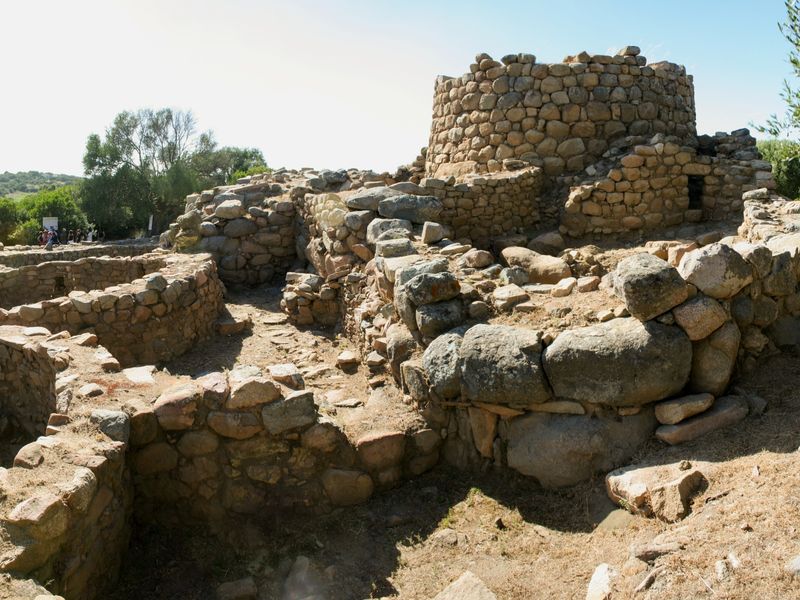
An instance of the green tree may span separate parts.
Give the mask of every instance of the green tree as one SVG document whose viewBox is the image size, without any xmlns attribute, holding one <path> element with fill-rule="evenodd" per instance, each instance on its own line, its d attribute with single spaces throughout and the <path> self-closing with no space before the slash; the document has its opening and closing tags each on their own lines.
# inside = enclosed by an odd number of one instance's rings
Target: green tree
<svg viewBox="0 0 800 600">
<path fill-rule="evenodd" d="M 8 243 L 10 235 L 18 225 L 19 219 L 16 203 L 14 200 L 7 198 L 0 198 L 0 242 L 4 243 Z"/>
<path fill-rule="evenodd" d="M 83 163 L 87 178 L 83 184 L 81 205 L 93 221 L 110 236 L 120 236 L 146 227 L 149 215 L 154 215 L 154 230 L 159 233 L 176 217 L 183 212 L 185 196 L 197 190 L 226 184 L 236 172 L 268 169 L 261 151 L 254 148 L 218 147 L 212 132 L 197 133 L 193 113 L 166 109 L 156 110 L 146 109 L 118 114 L 103 136 L 92 134 L 87 140 Z"/>
<path fill-rule="evenodd" d="M 800 143 L 787 140 L 765 140 L 758 142 L 758 148 L 764 159 L 772 163 L 773 171 L 773 176 L 776 182 L 777 190 L 780 194 L 792 199 L 800 199 Z"/>
<path fill-rule="evenodd" d="M 74 186 L 64 186 L 56 189 L 41 191 L 33 195 L 27 196 L 16 203 L 17 217 L 17 225 L 10 235 L 10 241 L 21 244 L 30 244 L 35 242 L 37 233 L 42 229 L 42 218 L 47 217 L 57 217 L 59 222 L 59 229 L 86 229 L 88 225 L 87 218 L 77 203 L 78 189 Z"/>
<path fill-rule="evenodd" d="M 788 79 L 783 81 L 783 89 L 781 93 L 781 97 L 786 105 L 786 110 L 782 118 L 775 114 L 769 117 L 766 124 L 753 126 L 760 132 L 769 134 L 772 138 L 779 138 L 790 134 L 800 128 L 800 89 L 792 85 Z M 800 77 L 800 0 L 784 0 L 787 13 L 786 21 L 778 24 L 779 31 L 790 44 L 789 59 L 795 79 Z"/>
</svg>

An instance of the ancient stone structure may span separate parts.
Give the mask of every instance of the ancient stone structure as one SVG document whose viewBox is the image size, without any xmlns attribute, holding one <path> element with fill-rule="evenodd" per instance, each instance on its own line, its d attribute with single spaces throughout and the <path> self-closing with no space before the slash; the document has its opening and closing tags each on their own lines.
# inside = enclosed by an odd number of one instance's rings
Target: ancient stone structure
<svg viewBox="0 0 800 600">
<path fill-rule="evenodd" d="M 499 63 L 486 54 L 478 55 L 468 74 L 458 78 L 439 77 L 436 82 L 434 117 L 426 159 L 428 175 L 443 177 L 464 172 L 492 172 L 503 170 L 503 161 L 516 158 L 543 167 L 548 175 L 580 171 L 600 159 L 614 139 L 628 135 L 645 136 L 662 133 L 687 140 L 695 134 L 695 116 L 692 78 L 681 65 L 664 62 L 649 65 L 637 47 L 628 46 L 615 56 L 580 54 L 568 57 L 560 64 L 539 64 L 531 54 L 507 55 Z"/>
<path fill-rule="evenodd" d="M 186 211 L 159 240 L 175 252 L 148 246 L 89 247 L 57 253 L 7 249 L 0 256 L 0 435 L 26 442 L 0 472 L 0 579 L 21 599 L 53 592 L 68 598 L 99 598 L 112 583 L 129 536 L 130 516 L 176 524 L 234 523 L 243 515 L 300 511 L 310 515 L 366 501 L 376 492 L 447 462 L 462 468 L 509 468 L 549 488 L 568 486 L 624 465 L 650 439 L 679 445 L 759 411 L 759 400 L 731 388 L 737 374 L 757 367 L 760 356 L 800 343 L 800 242 L 794 205 L 773 194 L 769 166 L 760 160 L 747 131 L 696 137 L 691 77 L 677 64 L 648 64 L 632 46 L 613 57 L 580 54 L 556 65 L 539 65 L 531 55 L 506 56 L 500 64 L 481 54 L 468 76 L 438 80 L 430 147 L 409 166 L 392 175 L 358 171 L 277 171 L 187 197 Z M 340 332 L 362 351 L 341 353 L 337 368 L 367 366 L 370 397 L 363 410 L 316 396 L 294 364 L 238 365 L 192 378 L 156 368 L 220 331 L 242 333 L 243 321 L 220 328 L 224 284 L 262 284 L 280 277 L 285 283 L 280 307 L 296 327 Z M 586 237 L 632 233 L 639 236 L 637 250 L 614 255 L 586 243 Z M 608 480 L 609 495 L 641 513 L 655 512 L 647 502 L 628 502 L 623 490 L 626 473 L 615 472 Z M 682 518 L 690 508 L 684 502 L 656 515 L 667 520 Z M 674 239 L 644 239 L 655 231 L 675 232 Z M 400 408 L 402 423 L 381 420 Z M 337 410 L 358 415 L 347 422 Z"/>
</svg>

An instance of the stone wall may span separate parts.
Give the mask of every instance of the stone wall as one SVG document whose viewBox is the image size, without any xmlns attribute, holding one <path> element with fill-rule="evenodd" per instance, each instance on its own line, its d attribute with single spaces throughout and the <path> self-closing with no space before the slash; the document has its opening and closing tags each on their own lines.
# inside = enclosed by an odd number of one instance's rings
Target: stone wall
<svg viewBox="0 0 800 600">
<path fill-rule="evenodd" d="M 56 410 L 55 378 L 56 374 L 52 360 L 48 355 L 47 348 L 23 335 L 16 328 L 0 326 L 0 420 L 10 419 L 10 423 L 0 423 L 0 432 L 9 424 L 13 430 L 24 431 L 27 436 L 34 437 L 44 433 L 49 415 Z"/>
<path fill-rule="evenodd" d="M 148 255 L 129 258 L 85 257 L 72 261 L 54 260 L 12 269 L 0 268 L 0 308 L 9 308 L 22 304 L 32 303 L 68 294 L 74 291 L 88 291 L 94 289 L 102 289 L 116 284 L 127 283 L 159 269 L 164 265 L 164 256 Z"/>
<path fill-rule="evenodd" d="M 164 265 L 158 272 L 128 283 L 88 292 L 74 291 L 68 296 L 17 306 L 7 311 L 0 308 L 0 324 L 14 325 L 41 326 L 53 331 L 66 331 L 73 334 L 85 331 L 94 332 L 122 366 L 158 363 L 180 355 L 201 340 L 211 336 L 214 323 L 223 307 L 223 287 L 218 278 L 216 265 L 207 254 L 169 256 L 163 254 L 141 259 L 146 262 L 152 259 Z"/>
<path fill-rule="evenodd" d="M 70 599 L 102 598 L 114 582 L 128 544 L 132 494 L 125 456 L 129 426 L 123 412 L 99 411 L 92 415 L 106 419 L 105 425 L 97 426 L 98 421 L 67 414 L 68 402 L 56 409 L 53 403 L 44 406 L 42 399 L 54 396 L 52 389 L 56 373 L 71 362 L 62 358 L 72 356 L 80 372 L 92 372 L 92 349 L 80 347 L 79 340 L 53 339 L 40 328 L 2 327 L 3 348 L 10 346 L 37 353 L 33 369 L 25 373 L 26 382 L 49 379 L 49 390 L 24 387 L 2 391 L 12 404 L 23 403 L 30 407 L 36 403 L 40 408 L 35 417 L 36 435 L 45 433 L 43 423 L 48 423 L 47 432 L 19 450 L 11 467 L 0 470 L 0 585 L 15 598 L 49 598 L 48 592 Z M 81 399 L 79 376 L 60 379 L 60 393 L 69 398 Z M 75 420 L 76 430 L 65 431 L 71 419 Z M 31 392 L 39 392 L 43 396 L 32 403 Z M 47 592 L 34 582 L 47 586 Z"/>
<path fill-rule="evenodd" d="M 156 401 L 133 416 L 132 461 L 138 506 L 146 517 L 172 521 L 233 519 L 238 514 L 259 514 L 288 509 L 317 512 L 365 501 L 375 490 L 392 485 L 405 476 L 418 475 L 438 462 L 439 435 L 428 429 L 406 432 L 381 432 L 351 442 L 335 422 L 319 414 L 313 393 L 304 389 L 302 377 L 291 365 L 276 365 L 263 372 L 255 367 L 240 367 L 228 373 L 213 373 L 165 391 Z"/>
<path fill-rule="evenodd" d="M 699 153 L 696 147 L 678 145 L 678 139 L 657 135 L 647 143 L 634 145 L 629 151 L 617 156 L 588 182 L 571 188 L 561 219 L 561 232 L 576 237 L 588 234 L 607 234 L 672 227 L 682 223 L 710 220 L 735 220 L 742 214 L 742 194 L 765 184 L 774 185 L 771 179 L 771 164 L 759 159 L 754 140 L 747 130 L 739 130 L 728 136 L 724 134 L 716 136 L 707 147 L 708 154 Z"/>
<path fill-rule="evenodd" d="M 39 247 L 27 246 L 8 246 L 0 250 L 0 264 L 13 268 L 53 261 L 75 261 L 81 258 L 103 256 L 119 257 L 124 256 L 136 256 L 150 252 L 157 247 L 157 243 L 149 239 L 141 240 L 127 240 L 104 244 L 72 244 L 57 246 L 50 252 Z"/>
<path fill-rule="evenodd" d="M 457 78 L 439 77 L 436 82 L 431 133 L 426 156 L 427 175 L 442 178 L 467 172 L 495 172 L 503 169 L 503 162 L 509 159 L 519 159 L 543 168 L 548 175 L 579 171 L 598 160 L 608 148 L 611 141 L 621 136 L 663 133 L 687 139 L 695 134 L 693 79 L 681 65 L 664 62 L 649 65 L 636 47 L 626 47 L 615 56 L 580 54 L 565 58 L 564 63 L 538 64 L 533 54 L 506 55 L 500 63 L 485 53 L 478 55 L 469 73 Z"/>
<path fill-rule="evenodd" d="M 487 248 L 493 239 L 511 233 L 555 222 L 558 214 L 556 210 L 550 210 L 540 202 L 544 184 L 542 170 L 534 166 L 519 170 L 469 177 L 464 181 L 457 181 L 452 177 L 447 179 L 427 178 L 420 181 L 424 192 L 440 199 L 444 207 L 437 220 L 442 224 L 450 227 L 456 239 L 468 239 L 476 246 Z"/>
</svg>

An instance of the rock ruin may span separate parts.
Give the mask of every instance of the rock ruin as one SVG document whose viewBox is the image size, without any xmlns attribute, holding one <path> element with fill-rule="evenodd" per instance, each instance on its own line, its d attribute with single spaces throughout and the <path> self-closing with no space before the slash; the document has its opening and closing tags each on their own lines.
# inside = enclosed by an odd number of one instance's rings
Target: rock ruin
<svg viewBox="0 0 800 600">
<path fill-rule="evenodd" d="M 539 64 L 532 55 L 478 56 L 466 76 L 436 79 L 430 143 L 415 162 L 390 175 L 361 171 L 280 170 L 187 197 L 185 212 L 156 243 L 89 246 L 54 253 L 7 247 L 0 255 L 0 433 L 14 452 L 0 470 L 0 580 L 20 598 L 99 598 L 118 570 L 133 518 L 183 525 L 288 509 L 314 514 L 367 501 L 373 494 L 448 462 L 470 473 L 482 468 L 509 469 L 555 489 L 609 472 L 609 495 L 634 511 L 672 521 L 686 515 L 686 497 L 704 478 L 693 470 L 642 494 L 626 464 L 648 439 L 675 445 L 744 419 L 759 401 L 730 387 L 738 373 L 758 368 L 760 356 L 800 343 L 800 246 L 793 203 L 774 195 L 769 163 L 762 161 L 747 130 L 697 137 L 692 79 L 680 65 L 648 62 L 631 46 L 613 56 L 578 54 L 556 64 Z M 203 352 L 204 341 L 216 335 L 245 335 L 250 324 L 225 315 L 225 286 L 267 286 L 283 279 L 281 310 L 299 331 L 337 332 L 360 352 L 342 352 L 337 367 L 364 370 L 371 411 L 343 417 L 350 406 L 306 387 L 304 373 L 292 364 L 239 365 L 199 377 L 177 376 L 159 368 L 182 355 Z M 376 417 L 401 410 L 403 418 L 393 422 Z"/>
</svg>

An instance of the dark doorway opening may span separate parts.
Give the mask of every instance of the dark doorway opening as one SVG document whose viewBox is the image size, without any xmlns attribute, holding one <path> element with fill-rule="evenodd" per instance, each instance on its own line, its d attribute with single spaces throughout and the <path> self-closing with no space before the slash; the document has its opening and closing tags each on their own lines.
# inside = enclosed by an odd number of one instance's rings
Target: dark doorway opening
<svg viewBox="0 0 800 600">
<path fill-rule="evenodd" d="M 690 175 L 688 178 L 689 210 L 702 209 L 703 207 L 702 203 L 703 187 L 703 176 Z"/>
</svg>

